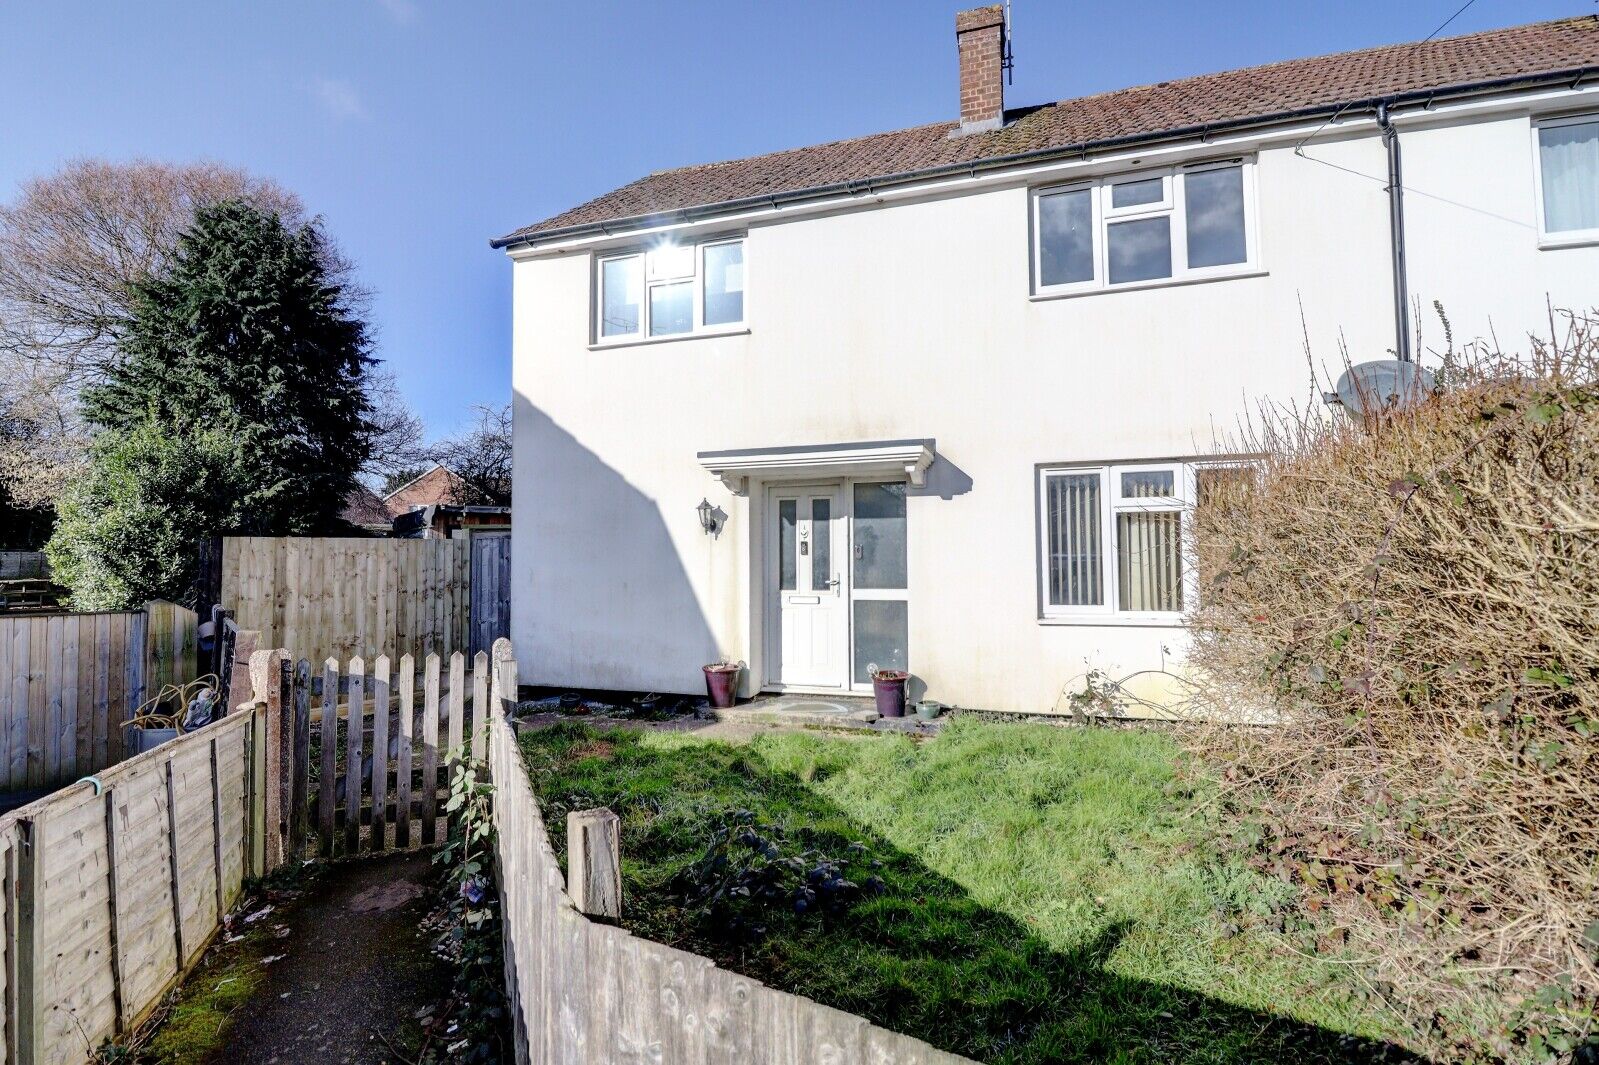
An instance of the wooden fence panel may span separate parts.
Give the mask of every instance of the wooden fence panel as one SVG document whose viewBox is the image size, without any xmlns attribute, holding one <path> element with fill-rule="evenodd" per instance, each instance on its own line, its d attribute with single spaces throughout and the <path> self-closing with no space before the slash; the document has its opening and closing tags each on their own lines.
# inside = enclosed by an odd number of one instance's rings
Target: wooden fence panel
<svg viewBox="0 0 1599 1065">
<path fill-rule="evenodd" d="M 166 686 L 187 684 L 198 676 L 197 661 L 197 639 L 198 617 L 194 611 L 166 601 L 152 601 L 145 608 L 147 630 L 145 644 L 144 684 L 147 697 L 156 695 Z"/>
<path fill-rule="evenodd" d="M 0 791 L 46 788 L 92 774 L 122 759 L 124 723 L 145 695 L 152 662 L 158 676 L 186 682 L 194 677 L 194 613 L 170 604 L 151 604 L 147 611 L 129 612 L 0 616 Z M 152 648 L 149 639 L 151 611 L 158 615 L 159 641 Z"/>
<path fill-rule="evenodd" d="M 261 646 L 286 648 L 294 660 L 361 657 L 372 662 L 379 654 L 421 656 L 464 648 L 470 636 L 471 542 L 464 540 L 400 540 L 396 539 L 225 537 L 222 571 L 222 606 L 231 611 L 239 628 L 261 631 Z"/>
<path fill-rule="evenodd" d="M 152 771 L 134 773 L 112 790 L 117 880 L 118 948 L 123 958 L 124 997 L 130 1004 L 154 997 L 177 972 L 177 929 L 169 886 L 171 863 L 164 758 L 155 763 Z"/>
<path fill-rule="evenodd" d="M 103 772 L 99 788 L 86 783 L 62 790 L 0 818 L 0 852 L 7 886 L 0 896 L 6 947 L 0 985 L 7 1008 L 0 1012 L 0 1062 L 28 1061 L 38 1065 L 83 1065 L 104 1040 L 132 1029 L 150 1012 L 220 928 L 220 917 L 242 894 L 247 842 L 246 778 L 252 761 L 246 744 L 258 712 L 234 714 Z"/>
</svg>

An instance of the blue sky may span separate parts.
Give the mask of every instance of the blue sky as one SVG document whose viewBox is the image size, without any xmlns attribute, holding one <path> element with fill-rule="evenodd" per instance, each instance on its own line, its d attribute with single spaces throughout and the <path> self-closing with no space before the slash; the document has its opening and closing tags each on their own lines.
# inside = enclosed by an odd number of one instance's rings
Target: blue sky
<svg viewBox="0 0 1599 1065">
<path fill-rule="evenodd" d="M 0 0 L 0 198 L 11 199 L 19 181 L 76 156 L 217 159 L 275 179 L 299 193 L 350 255 L 371 290 L 379 354 L 397 372 L 402 389 L 436 435 L 466 424 L 472 404 L 504 401 L 509 391 L 509 265 L 486 241 L 659 168 L 745 155 L 950 118 L 957 102 L 953 15 L 961 0 L 875 0 L 810 3 L 610 0 L 265 0 Z M 1007 101 L 1022 105 L 1236 66 L 1425 37 L 1464 0 L 1204 3 L 1128 0 L 1113 5 L 1013 0 L 1017 71 Z M 1448 34 L 1596 11 L 1594 0 L 1477 0 L 1449 26 Z"/>
</svg>

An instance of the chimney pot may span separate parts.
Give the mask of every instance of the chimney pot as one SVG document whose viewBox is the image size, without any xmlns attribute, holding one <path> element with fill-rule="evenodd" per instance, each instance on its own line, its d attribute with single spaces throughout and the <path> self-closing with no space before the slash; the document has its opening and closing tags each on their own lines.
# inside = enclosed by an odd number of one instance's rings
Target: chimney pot
<svg viewBox="0 0 1599 1065">
<path fill-rule="evenodd" d="M 956 136 L 999 128 L 1004 123 L 1004 93 L 1003 80 L 1005 17 L 1002 5 L 995 4 L 959 12 L 956 17 L 956 33 L 958 50 L 960 85 L 960 124 Z"/>
</svg>

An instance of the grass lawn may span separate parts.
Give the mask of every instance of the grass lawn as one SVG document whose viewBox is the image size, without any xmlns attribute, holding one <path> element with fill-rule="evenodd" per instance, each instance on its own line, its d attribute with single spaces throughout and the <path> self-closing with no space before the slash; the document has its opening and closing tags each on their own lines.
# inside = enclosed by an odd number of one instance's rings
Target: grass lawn
<svg viewBox="0 0 1599 1065">
<path fill-rule="evenodd" d="M 991 1062 L 1207 1062 L 1403 1060 L 1388 1022 L 1353 988 L 1348 967 L 1297 954 L 1273 927 L 1289 888 L 1210 852 L 1206 809 L 1175 778 L 1173 744 L 1159 733 L 954 720 L 931 742 L 891 736 L 771 732 L 740 746 L 669 734 L 563 724 L 523 736 L 522 746 L 556 846 L 563 854 L 566 812 L 604 804 L 621 815 L 625 926 L 639 934 L 711 957 L 720 964 L 976 1059 Z M 734 938 L 690 908 L 678 874 L 704 856 L 712 831 L 735 809 L 786 829 L 787 846 L 873 861 L 886 889 L 837 914 L 797 916 L 786 899 L 761 910 L 768 931 L 756 940 Z"/>
</svg>

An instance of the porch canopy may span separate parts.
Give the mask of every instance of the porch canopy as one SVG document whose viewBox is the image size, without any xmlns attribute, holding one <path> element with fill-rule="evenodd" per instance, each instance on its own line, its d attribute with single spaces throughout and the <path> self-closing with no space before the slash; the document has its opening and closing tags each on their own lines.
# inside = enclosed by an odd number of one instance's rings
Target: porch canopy
<svg viewBox="0 0 1599 1065">
<path fill-rule="evenodd" d="M 927 470 L 934 460 L 933 440 L 920 439 L 754 448 L 701 452 L 696 455 L 701 466 L 736 493 L 746 492 L 750 478 L 789 481 L 817 478 L 874 477 L 894 480 L 905 479 L 914 487 L 924 487 Z"/>
</svg>

